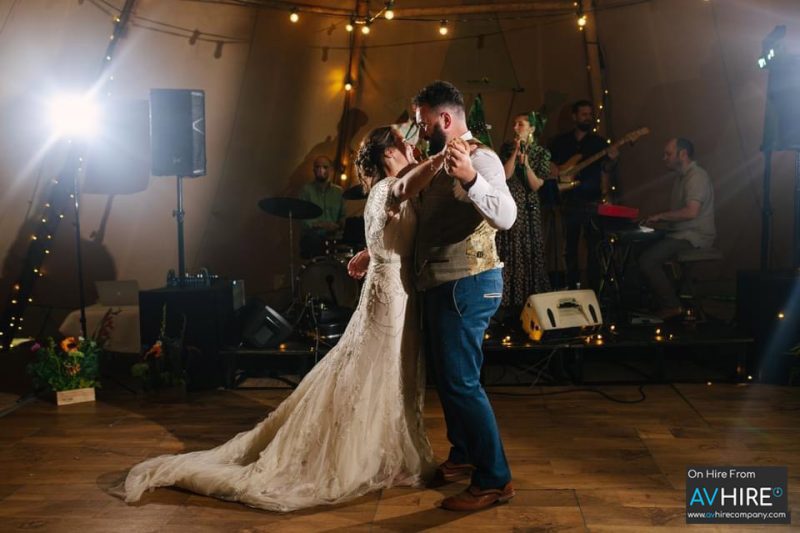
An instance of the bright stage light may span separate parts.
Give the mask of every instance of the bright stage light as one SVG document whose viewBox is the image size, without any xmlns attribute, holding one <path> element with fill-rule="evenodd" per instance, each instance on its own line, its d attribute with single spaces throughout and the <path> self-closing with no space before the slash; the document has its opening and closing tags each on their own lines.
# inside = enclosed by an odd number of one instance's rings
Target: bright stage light
<svg viewBox="0 0 800 533">
<path fill-rule="evenodd" d="M 99 107 L 88 95 L 66 94 L 54 96 L 49 105 L 49 113 L 51 125 L 55 134 L 59 136 L 70 137 L 80 137 L 84 138 L 92 136 L 97 132 L 99 119 Z"/>
</svg>

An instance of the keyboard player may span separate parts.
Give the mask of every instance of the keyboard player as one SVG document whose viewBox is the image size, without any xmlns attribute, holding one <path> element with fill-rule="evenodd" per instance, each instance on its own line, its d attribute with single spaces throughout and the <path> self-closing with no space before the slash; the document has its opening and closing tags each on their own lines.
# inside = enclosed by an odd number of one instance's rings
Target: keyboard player
<svg viewBox="0 0 800 533">
<path fill-rule="evenodd" d="M 706 171 L 698 165 L 694 159 L 694 147 L 691 141 L 684 138 L 672 138 L 665 144 L 663 159 L 665 166 L 672 172 L 674 180 L 668 210 L 651 215 L 644 220 L 646 225 L 659 224 L 666 228 L 665 237 L 648 246 L 639 257 L 639 267 L 654 296 L 656 309 L 654 314 L 664 321 L 681 315 L 683 311 L 677 294 L 664 270 L 664 263 L 673 259 L 679 252 L 693 248 L 707 248 L 713 245 L 716 234 L 714 216 L 714 195 L 713 186 Z"/>
</svg>

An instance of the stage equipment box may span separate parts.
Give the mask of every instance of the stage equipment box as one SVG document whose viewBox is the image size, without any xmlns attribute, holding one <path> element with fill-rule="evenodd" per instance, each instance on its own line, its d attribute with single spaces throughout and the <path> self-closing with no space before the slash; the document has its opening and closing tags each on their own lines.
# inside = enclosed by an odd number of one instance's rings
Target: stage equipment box
<svg viewBox="0 0 800 533">
<path fill-rule="evenodd" d="M 187 377 L 187 385 L 191 389 L 213 388 L 224 385 L 224 367 L 220 352 L 223 347 L 239 345 L 241 334 L 240 311 L 244 305 L 245 298 L 243 281 L 220 280 L 207 287 L 171 287 L 139 292 L 141 342 L 145 351 L 158 339 L 163 325 L 166 337 L 179 338 L 183 329 L 183 359 Z"/>
</svg>

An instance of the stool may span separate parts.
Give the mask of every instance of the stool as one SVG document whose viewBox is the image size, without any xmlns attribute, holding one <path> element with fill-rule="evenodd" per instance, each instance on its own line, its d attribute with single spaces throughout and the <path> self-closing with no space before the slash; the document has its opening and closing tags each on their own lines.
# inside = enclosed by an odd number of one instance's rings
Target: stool
<svg viewBox="0 0 800 533">
<path fill-rule="evenodd" d="M 699 265 L 722 260 L 723 256 L 722 252 L 715 248 L 692 248 L 678 253 L 672 264 L 674 277 L 677 283 L 679 297 L 686 312 L 685 316 L 687 320 L 705 320 L 705 315 L 699 302 L 696 298 L 692 273 L 695 267 Z"/>
</svg>

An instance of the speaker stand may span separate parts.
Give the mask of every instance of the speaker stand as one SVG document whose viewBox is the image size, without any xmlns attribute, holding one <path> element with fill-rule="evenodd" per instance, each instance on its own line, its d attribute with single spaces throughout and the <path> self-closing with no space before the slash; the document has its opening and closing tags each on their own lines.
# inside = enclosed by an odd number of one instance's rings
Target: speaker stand
<svg viewBox="0 0 800 533">
<path fill-rule="evenodd" d="M 177 223 L 178 253 L 178 287 L 183 287 L 185 282 L 186 273 L 185 262 L 184 237 L 184 224 L 185 212 L 183 208 L 183 176 L 176 176 L 177 180 L 177 209 L 173 211 L 173 215 L 176 219 Z"/>
</svg>

